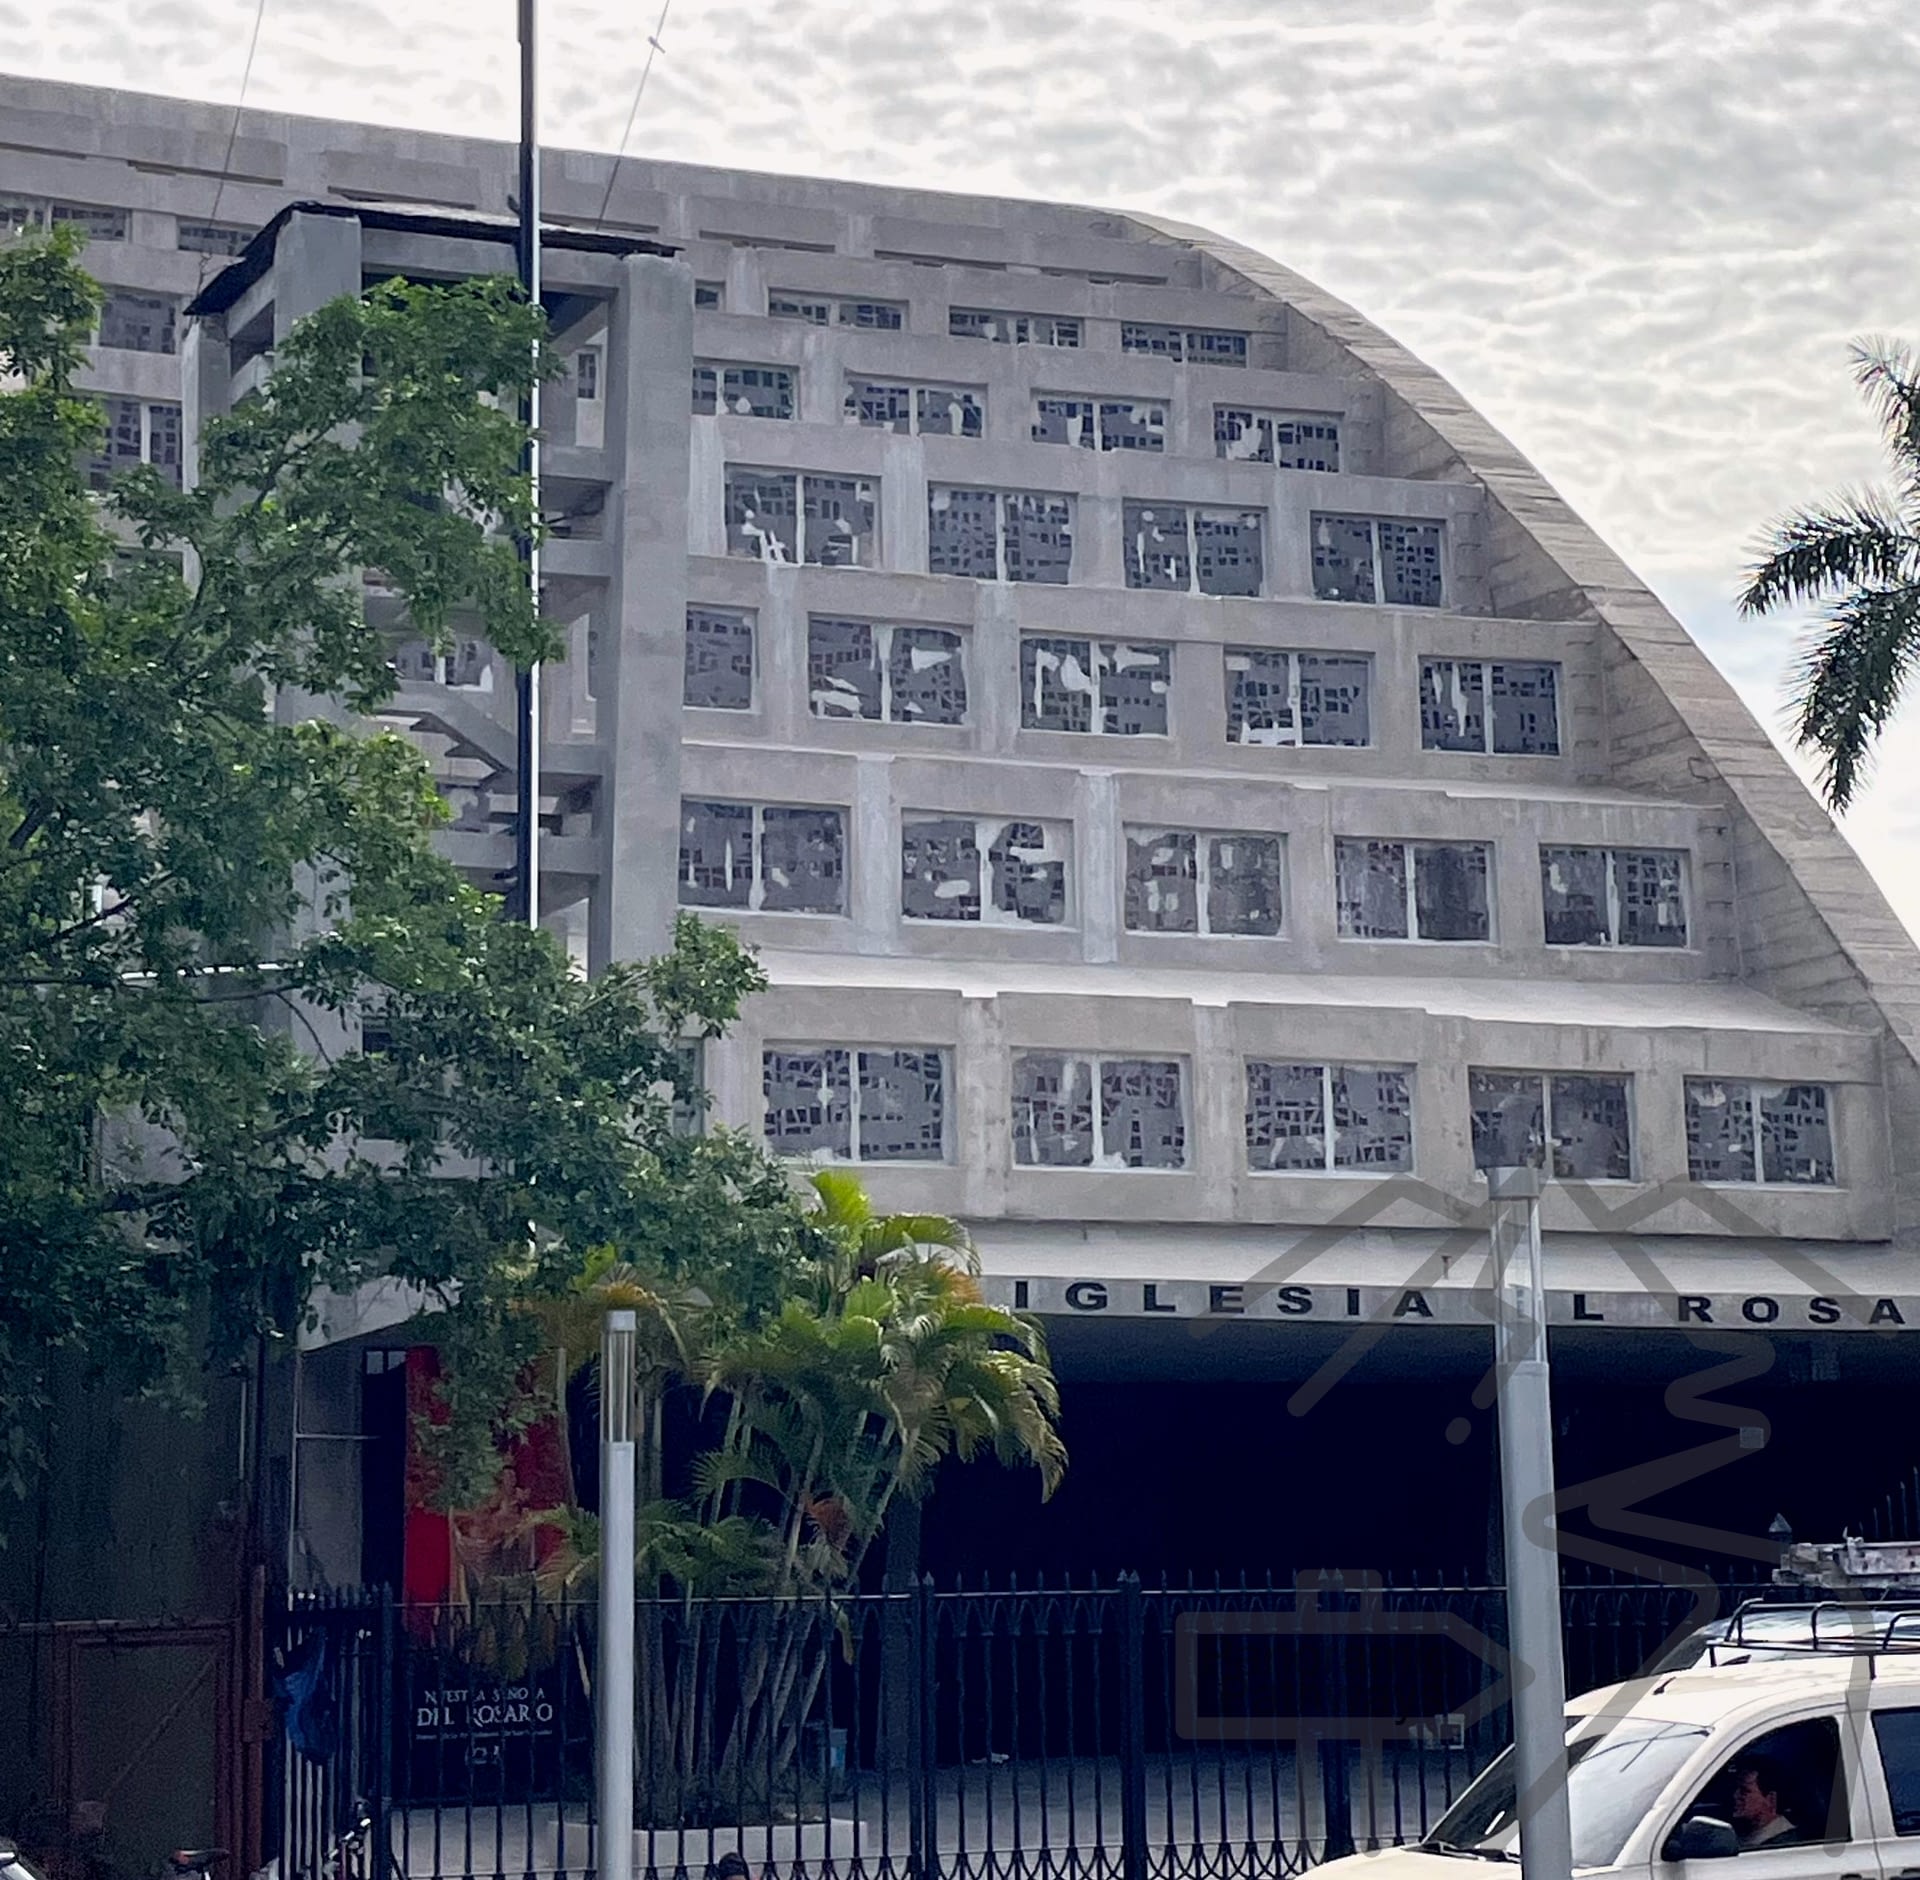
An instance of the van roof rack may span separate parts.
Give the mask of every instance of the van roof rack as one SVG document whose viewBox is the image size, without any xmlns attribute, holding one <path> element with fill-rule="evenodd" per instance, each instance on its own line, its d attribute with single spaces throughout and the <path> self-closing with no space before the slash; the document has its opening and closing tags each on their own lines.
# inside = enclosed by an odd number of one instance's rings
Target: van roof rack
<svg viewBox="0 0 1920 1880">
<path fill-rule="evenodd" d="M 1763 1648 L 1769 1652 L 1847 1655 L 1920 1652 L 1920 1601 L 1853 1599 L 1789 1601 L 1751 1599 L 1743 1602 L 1729 1619 L 1724 1635 L 1708 1644 L 1708 1663 L 1719 1663 L 1716 1652 Z M 1775 1627 L 1749 1623 L 1787 1615 L 1804 1615 L 1805 1629 L 1784 1637 Z"/>
</svg>

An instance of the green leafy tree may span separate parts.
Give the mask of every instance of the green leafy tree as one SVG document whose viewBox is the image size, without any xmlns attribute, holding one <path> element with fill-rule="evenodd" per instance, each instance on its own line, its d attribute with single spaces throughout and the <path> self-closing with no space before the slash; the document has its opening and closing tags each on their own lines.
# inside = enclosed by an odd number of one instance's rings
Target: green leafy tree
<svg viewBox="0 0 1920 1880">
<path fill-rule="evenodd" d="M 1774 527 L 1739 599 L 1742 612 L 1753 617 L 1784 607 L 1818 604 L 1825 616 L 1801 650 L 1788 701 L 1796 742 L 1818 760 L 1825 799 L 1835 811 L 1847 809 L 1863 780 L 1879 737 L 1905 695 L 1920 653 L 1920 361 L 1909 347 L 1872 340 L 1853 347 L 1854 376 L 1880 422 L 1893 473 L 1891 487 L 1843 493 L 1824 505 L 1796 512 Z"/>
<path fill-rule="evenodd" d="M 675 1132 L 672 1103 L 694 1098 L 681 1040 L 723 1028 L 761 979 L 732 939 L 684 920 L 668 958 L 582 980 L 551 939 L 508 922 L 433 851 L 446 810 L 418 750 L 359 719 L 394 683 L 360 571 L 397 599 L 410 631 L 443 642 L 456 623 L 519 662 L 559 650 L 531 604 L 511 537 L 534 529 L 516 401 L 545 363 L 541 319 L 506 282 L 383 286 L 321 309 L 281 344 L 267 389 L 204 431 L 198 487 L 181 493 L 144 468 L 92 499 L 76 464 L 97 446 L 102 414 L 74 385 L 98 299 L 69 230 L 0 245 L 0 797 L 0 1487 L 27 1480 L 51 1365 L 86 1362 L 129 1389 L 190 1391 L 203 1369 L 294 1333 L 317 1289 L 394 1277 L 451 1307 L 449 1337 L 474 1355 L 451 1388 L 497 1401 L 536 1337 L 514 1302 L 561 1291 L 596 1245 L 613 1245 L 670 1281 L 698 1275 L 762 1314 L 787 1297 L 802 1235 L 788 1183 L 752 1144 Z"/>
<path fill-rule="evenodd" d="M 942 1462 L 987 1457 L 1035 1471 L 1043 1496 L 1056 1488 L 1066 1468 L 1057 1389 L 1038 1322 L 982 1299 L 975 1251 L 962 1224 L 939 1214 L 877 1214 L 854 1175 L 829 1169 L 811 1173 L 801 1253 L 788 1296 L 772 1314 L 747 1313 L 738 1298 L 689 1287 L 603 1251 L 563 1297 L 523 1308 L 541 1327 L 541 1355 L 523 1371 L 523 1394 L 494 1415 L 494 1444 L 535 1416 L 563 1424 L 568 1382 L 594 1363 L 606 1310 L 623 1306 L 637 1313 L 641 1443 L 638 1578 L 644 1595 L 639 1693 L 644 1791 L 663 1822 L 717 1818 L 749 1792 L 768 1804 L 799 1779 L 795 1759 L 835 1642 L 838 1612 L 899 1497 L 924 1498 Z M 530 1514 L 526 1527 L 556 1535 L 538 1576 L 549 1592 L 585 1593 L 598 1570 L 599 1524 L 573 1502 Z M 667 1397 L 689 1390 L 707 1404 L 709 1440 L 682 1462 L 692 1493 L 669 1497 L 660 1443 Z M 476 1624 L 520 1630 L 523 1607 L 479 1599 Z M 504 1579 L 486 1592 L 525 1591 Z"/>
</svg>

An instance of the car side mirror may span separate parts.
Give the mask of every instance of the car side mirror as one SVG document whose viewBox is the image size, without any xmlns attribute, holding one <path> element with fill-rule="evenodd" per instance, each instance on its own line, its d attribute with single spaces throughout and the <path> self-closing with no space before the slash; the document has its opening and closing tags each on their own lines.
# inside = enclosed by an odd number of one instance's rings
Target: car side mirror
<svg viewBox="0 0 1920 1880">
<path fill-rule="evenodd" d="M 1728 1822 L 1706 1815 L 1695 1815 L 1684 1819 L 1670 1834 L 1662 1850 L 1662 1857 L 1667 1860 L 1717 1859 L 1734 1856 L 1739 1852 L 1739 1844 L 1733 1828 Z"/>
</svg>

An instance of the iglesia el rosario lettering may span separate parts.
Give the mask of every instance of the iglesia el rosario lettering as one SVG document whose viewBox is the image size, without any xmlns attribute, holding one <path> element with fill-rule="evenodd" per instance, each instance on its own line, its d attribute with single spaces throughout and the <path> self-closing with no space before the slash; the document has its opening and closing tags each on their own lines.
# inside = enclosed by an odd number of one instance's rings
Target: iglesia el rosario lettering
<svg viewBox="0 0 1920 1880">
<path fill-rule="evenodd" d="M 1492 1294 L 1480 1287 L 1316 1287 L 1239 1282 L 1149 1281 L 1116 1286 L 1094 1278 L 1054 1282 L 998 1278 L 989 1284 L 994 1298 L 1019 1310 L 1047 1314 L 1108 1314 L 1126 1317 L 1243 1318 L 1267 1313 L 1289 1318 L 1491 1324 Z M 1697 1293 L 1548 1291 L 1547 1312 L 1550 1325 L 1794 1325 L 1825 1328 L 1866 1329 L 1920 1326 L 1920 1295 L 1843 1298 L 1818 1294 L 1786 1298 L 1766 1293 L 1716 1295 Z"/>
<path fill-rule="evenodd" d="M 1202 230 L 1125 212 L 551 152 L 544 172 L 549 313 L 568 372 L 545 400 L 545 602 L 570 650 L 547 674 L 542 906 L 590 970 L 659 949 L 677 906 L 731 925 L 759 949 L 772 985 L 703 1060 L 714 1116 L 793 1156 L 856 1165 L 879 1206 L 954 1213 L 977 1235 L 989 1291 L 1044 1320 L 1064 1387 L 1071 1473 L 1045 1509 L 1026 1479 L 971 1469 L 890 1534 L 895 1566 L 977 1574 L 1488 1561 L 1493 1478 L 1481 1169 L 1540 1166 L 1561 1476 L 1572 1485 L 1724 1440 L 1655 1510 L 1758 1541 L 1781 1510 L 1801 1534 L 1836 1533 L 1918 1457 L 1901 1404 L 1920 1375 L 1920 956 L 1852 852 L 1688 634 L 1484 417 L 1368 320 L 1277 262 Z M 85 220 L 106 299 L 85 382 L 109 401 L 100 474 L 137 459 L 189 475 L 197 425 L 259 384 L 293 319 L 372 278 L 507 270 L 514 154 L 504 145 L 0 78 L 0 180 L 15 221 Z M 395 1576 L 409 1328 L 389 1301 L 332 1301 L 302 1357 L 291 1562 L 311 1584 Z M 395 633 L 393 722 L 425 741 L 455 807 L 448 852 L 486 883 L 511 866 L 514 676 L 476 639 L 442 653 Z"/>
</svg>

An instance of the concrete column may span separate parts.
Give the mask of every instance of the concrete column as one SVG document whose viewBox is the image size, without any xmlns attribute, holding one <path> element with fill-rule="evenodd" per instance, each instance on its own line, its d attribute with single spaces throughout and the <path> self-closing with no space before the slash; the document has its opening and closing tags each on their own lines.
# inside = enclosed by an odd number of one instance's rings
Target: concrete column
<svg viewBox="0 0 1920 1880">
<path fill-rule="evenodd" d="M 226 412 L 231 374 L 231 351 L 223 321 L 205 317 L 189 323 L 182 348 L 181 375 L 184 486 L 191 489 L 201 481 L 202 428 L 207 421 Z"/>
<path fill-rule="evenodd" d="M 1084 771 L 1080 778 L 1074 859 L 1079 922 L 1083 940 L 1083 957 L 1090 962 L 1112 962 L 1118 955 L 1125 850 L 1117 781 L 1113 771 Z"/>
<path fill-rule="evenodd" d="M 589 925 L 589 968 L 657 954 L 669 945 L 675 913 L 682 685 L 687 587 L 688 385 L 692 358 L 692 276 L 683 262 L 638 255 L 623 263 L 623 285 L 609 316 L 607 434 L 618 442 L 604 530 L 618 557 L 609 592 L 605 697 L 600 702 L 608 766 L 598 818 L 601 878 L 592 900 Z"/>
<path fill-rule="evenodd" d="M 811 709 L 807 693 L 807 658 L 808 612 L 799 595 L 800 571 L 790 564 L 763 564 L 764 596 L 757 613 L 757 655 L 760 661 L 761 697 L 768 739 L 776 744 L 804 742 Z"/>
<path fill-rule="evenodd" d="M 1242 1138 L 1244 1079 L 1239 1068 L 1232 1015 L 1224 1006 L 1193 1007 L 1194 1045 L 1189 1074 L 1189 1162 L 1200 1177 L 1201 1209 L 1209 1219 L 1233 1219 L 1240 1184 L 1238 1145 Z"/>
<path fill-rule="evenodd" d="M 1074 586 L 1125 589 L 1124 555 L 1122 541 L 1123 510 L 1121 497 L 1084 494 L 1075 499 L 1072 581 Z"/>
<path fill-rule="evenodd" d="M 848 862 L 850 872 L 848 904 L 854 920 L 856 950 L 863 954 L 887 956 L 901 951 L 899 838 L 896 829 L 897 817 L 893 798 L 892 757 L 884 754 L 861 755 L 856 761 Z"/>
<path fill-rule="evenodd" d="M 358 295 L 362 288 L 361 226 L 357 219 L 295 213 L 281 232 L 274 251 L 274 341 L 277 347 L 299 320 L 343 295 Z"/>
<path fill-rule="evenodd" d="M 1005 1213 L 1011 1147 L 1011 1071 L 1007 1042 L 997 1003 L 990 998 L 963 997 L 960 1007 L 954 1078 L 955 1124 L 953 1142 L 963 1175 L 964 1214 L 976 1220 L 997 1217 Z"/>
<path fill-rule="evenodd" d="M 1013 591 L 992 582 L 973 583 L 975 608 L 969 671 L 969 709 L 978 727 L 978 747 L 982 755 L 1011 756 L 1021 722 L 1019 631 Z"/>
</svg>

